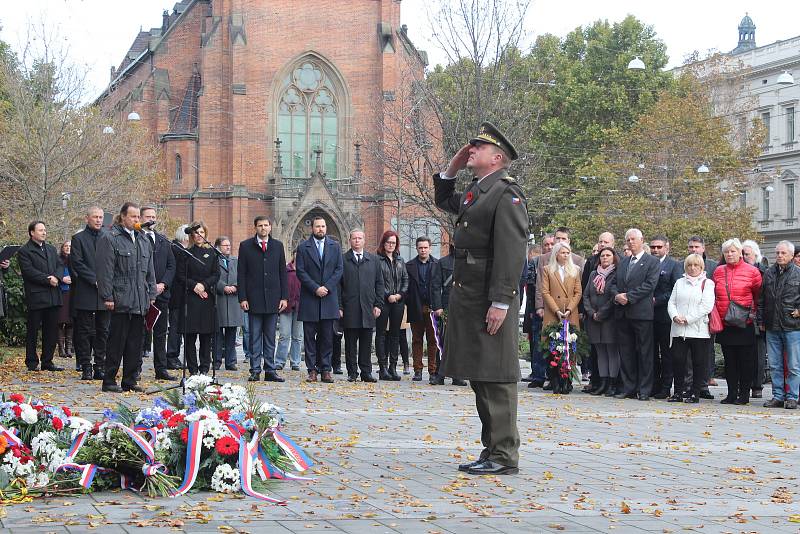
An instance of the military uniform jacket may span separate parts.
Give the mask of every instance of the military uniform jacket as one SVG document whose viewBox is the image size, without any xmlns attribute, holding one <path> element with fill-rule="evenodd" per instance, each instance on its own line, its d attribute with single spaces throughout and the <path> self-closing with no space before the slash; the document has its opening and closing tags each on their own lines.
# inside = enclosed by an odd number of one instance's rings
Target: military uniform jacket
<svg viewBox="0 0 800 534">
<path fill-rule="evenodd" d="M 445 376 L 488 382 L 517 382 L 520 378 L 518 351 L 519 276 L 521 267 L 525 264 L 528 219 L 525 199 L 519 186 L 504 170 L 499 170 L 472 184 L 466 193 L 455 192 L 455 180 L 444 180 L 434 175 L 435 196 L 437 207 L 456 215 L 452 253 L 455 259 L 452 287 L 449 299 L 449 317 L 444 350 L 446 355 L 443 371 Z M 505 320 L 497 334 L 490 336 L 486 330 L 485 318 L 492 301 L 509 305 Z"/>
</svg>

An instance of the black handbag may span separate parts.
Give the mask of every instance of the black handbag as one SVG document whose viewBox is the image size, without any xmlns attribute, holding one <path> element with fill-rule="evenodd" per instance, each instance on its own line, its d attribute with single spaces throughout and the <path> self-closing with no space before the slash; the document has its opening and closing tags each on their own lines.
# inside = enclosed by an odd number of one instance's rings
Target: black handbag
<svg viewBox="0 0 800 534">
<path fill-rule="evenodd" d="M 742 305 L 732 300 L 729 289 L 727 268 L 725 270 L 725 281 L 726 291 L 729 302 L 729 306 L 724 319 L 725 323 L 731 326 L 739 328 L 745 328 L 750 315 L 750 308 Z"/>
</svg>

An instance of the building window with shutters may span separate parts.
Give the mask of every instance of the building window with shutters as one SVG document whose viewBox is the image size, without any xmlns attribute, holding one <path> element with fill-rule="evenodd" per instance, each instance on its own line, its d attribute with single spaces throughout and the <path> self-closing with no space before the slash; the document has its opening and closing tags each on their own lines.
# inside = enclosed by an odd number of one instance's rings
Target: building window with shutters
<svg viewBox="0 0 800 534">
<path fill-rule="evenodd" d="M 770 219 L 770 192 L 768 187 L 762 187 L 762 215 L 761 220 L 766 221 Z"/>
<path fill-rule="evenodd" d="M 180 154 L 176 154 L 175 159 L 175 167 L 174 178 L 175 182 L 182 182 L 182 159 Z"/>
<path fill-rule="evenodd" d="M 795 183 L 791 183 L 786 185 L 786 208 L 787 206 L 785 217 L 788 219 L 795 219 Z"/>
<path fill-rule="evenodd" d="M 791 144 L 795 142 L 795 107 L 786 107 L 786 143 Z"/>
</svg>

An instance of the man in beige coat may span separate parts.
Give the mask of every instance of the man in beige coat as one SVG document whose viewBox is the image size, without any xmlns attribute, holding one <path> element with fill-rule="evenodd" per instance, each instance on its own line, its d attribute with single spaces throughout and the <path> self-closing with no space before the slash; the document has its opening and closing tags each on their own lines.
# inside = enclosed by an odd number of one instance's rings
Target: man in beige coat
<svg viewBox="0 0 800 534">
<path fill-rule="evenodd" d="M 483 123 L 478 135 L 456 153 L 445 173 L 434 176 L 436 204 L 442 209 L 456 215 L 452 254 L 455 260 L 444 351 L 443 376 L 469 380 L 476 397 L 476 406 L 482 425 L 482 441 L 484 448 L 478 461 L 459 466 L 459 470 L 474 474 L 496 475 L 517 473 L 520 440 L 516 425 L 517 411 L 517 383 L 520 378 L 518 350 L 519 273 L 525 262 L 528 219 L 525 199 L 519 186 L 506 170 L 518 154 L 509 141 L 491 123 Z M 476 176 L 467 192 L 456 192 L 454 177 L 465 167 Z"/>
</svg>

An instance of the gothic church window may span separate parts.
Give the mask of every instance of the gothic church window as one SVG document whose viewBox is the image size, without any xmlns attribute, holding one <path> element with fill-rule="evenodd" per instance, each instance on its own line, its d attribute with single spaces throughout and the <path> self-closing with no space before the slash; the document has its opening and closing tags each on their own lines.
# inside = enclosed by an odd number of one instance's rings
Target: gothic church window
<svg viewBox="0 0 800 534">
<path fill-rule="evenodd" d="M 277 134 L 281 142 L 281 159 L 284 173 L 287 177 L 306 178 L 313 172 L 315 164 L 315 151 L 321 151 L 323 171 L 328 179 L 335 179 L 337 175 L 338 121 L 338 108 L 336 95 L 332 84 L 321 67 L 312 61 L 303 61 L 284 80 L 278 110 Z"/>
</svg>

